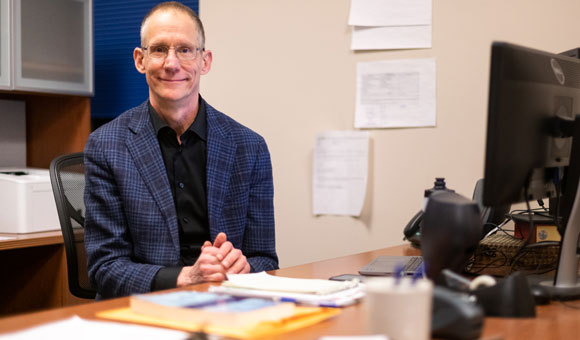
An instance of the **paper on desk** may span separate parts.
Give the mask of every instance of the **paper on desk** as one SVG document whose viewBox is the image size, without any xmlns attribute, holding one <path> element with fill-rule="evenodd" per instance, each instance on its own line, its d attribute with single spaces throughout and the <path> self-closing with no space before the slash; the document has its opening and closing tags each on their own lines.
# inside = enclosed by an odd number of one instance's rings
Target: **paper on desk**
<svg viewBox="0 0 580 340">
<path fill-rule="evenodd" d="M 222 282 L 222 286 L 226 287 L 250 289 L 254 290 L 273 291 L 323 295 L 341 291 L 358 286 L 358 281 L 337 281 L 318 279 L 310 279 L 283 277 L 271 275 L 265 272 L 241 274 L 228 274 L 228 280 Z"/>
<path fill-rule="evenodd" d="M 16 239 L 16 236 L 0 236 L 0 241 L 5 240 L 12 240 Z"/>
<path fill-rule="evenodd" d="M 369 136 L 368 131 L 329 131 L 317 134 L 314 150 L 313 173 L 313 214 L 317 215 L 324 214 L 360 216 L 365 198 L 368 174 Z"/>
<path fill-rule="evenodd" d="M 337 308 L 349 306 L 357 303 L 361 301 L 365 294 L 361 286 L 358 286 L 337 292 L 324 295 L 301 293 L 296 293 L 277 291 L 259 290 L 243 288 L 227 287 L 228 286 L 211 286 L 208 291 L 242 297 L 253 297 L 273 299 L 278 301 L 293 302 L 300 305 Z"/>
<path fill-rule="evenodd" d="M 352 27 L 351 49 L 358 50 L 397 49 L 420 48 L 430 48 L 432 44 L 431 26 L 432 22 L 432 0 L 351 0 L 351 7 L 349 17 L 349 23 Z"/>
<path fill-rule="evenodd" d="M 240 274 L 230 274 L 227 281 L 222 282 L 221 286 L 213 286 L 208 289 L 212 292 L 221 293 L 237 296 L 271 298 L 276 300 L 289 301 L 307 305 L 331 307 L 342 307 L 351 305 L 360 301 L 364 296 L 364 292 L 359 281 L 336 281 L 317 279 L 310 279 L 292 278 L 269 275 L 265 271 L 260 273 Z"/>
<path fill-rule="evenodd" d="M 213 286 L 209 288 L 210 292 L 227 294 L 236 296 L 269 298 L 276 300 L 293 302 L 305 305 L 328 307 L 345 307 L 359 302 L 364 296 L 364 292 L 361 285 L 358 280 L 348 281 L 336 281 L 317 279 L 310 279 L 292 278 L 269 275 L 265 271 L 260 273 L 240 274 L 228 274 L 228 280 L 223 282 L 220 286 Z"/>
<path fill-rule="evenodd" d="M 436 109 L 435 96 L 435 59 L 429 58 L 427 59 L 414 59 L 362 62 L 357 64 L 357 89 L 355 119 L 355 128 L 385 128 L 435 126 Z"/>
<path fill-rule="evenodd" d="M 69 339 L 74 340 L 80 339 L 87 340 L 128 340 L 126 339 L 153 340 L 162 339 L 167 340 L 188 339 L 190 334 L 180 331 L 145 326 L 125 324 L 111 322 L 87 320 L 75 316 L 68 319 L 50 323 L 11 333 L 0 336 L 1 340 L 23 340 L 54 339 L 65 340 Z"/>
</svg>

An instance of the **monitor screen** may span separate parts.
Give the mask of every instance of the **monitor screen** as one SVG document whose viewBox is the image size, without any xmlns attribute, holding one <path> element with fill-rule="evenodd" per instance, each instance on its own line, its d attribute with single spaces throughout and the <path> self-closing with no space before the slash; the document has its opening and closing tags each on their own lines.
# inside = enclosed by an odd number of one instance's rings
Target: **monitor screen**
<svg viewBox="0 0 580 340">
<path fill-rule="evenodd" d="M 494 43 L 492 47 L 485 168 L 484 197 L 484 205 L 489 206 L 535 199 L 554 197 L 558 178 L 562 175 L 562 168 L 569 165 L 571 146 L 571 137 L 554 137 L 549 129 L 554 116 L 572 120 L 575 113 L 580 113 L 580 60 L 551 54 L 505 43 Z"/>
<path fill-rule="evenodd" d="M 580 142 L 580 137 L 574 138 L 575 115 L 580 114 L 580 59 L 541 51 L 507 43 L 495 42 L 492 45 L 489 96 L 483 201 L 486 207 L 561 196 L 563 202 L 571 202 L 575 200 L 579 170 L 569 165 L 578 162 L 570 155 L 578 155 L 579 150 L 573 141 Z M 561 248 L 557 272 L 568 272 L 566 282 L 557 282 L 557 276 L 550 286 L 573 286 L 577 291 L 566 290 L 565 296 L 580 295 L 577 279 L 578 262 L 576 256 L 580 218 L 580 211 L 578 223 L 574 222 L 574 212 L 563 209 L 561 219 L 565 225 L 560 229 L 563 234 L 562 246 L 568 237 L 568 246 Z M 557 288 L 552 294 L 561 295 Z M 561 186 L 568 181 L 571 187 Z M 561 262 L 567 258 L 565 268 Z"/>
</svg>

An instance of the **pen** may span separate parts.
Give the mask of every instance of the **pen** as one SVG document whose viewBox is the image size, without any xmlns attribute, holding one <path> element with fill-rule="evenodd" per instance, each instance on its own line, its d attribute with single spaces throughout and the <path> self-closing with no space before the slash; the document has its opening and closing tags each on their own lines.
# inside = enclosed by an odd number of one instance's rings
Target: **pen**
<svg viewBox="0 0 580 340">
<path fill-rule="evenodd" d="M 400 263 L 396 265 L 394 270 L 395 278 L 395 285 L 398 285 L 400 282 L 401 277 L 404 275 L 404 266 Z"/>
<path fill-rule="evenodd" d="M 417 280 L 418 279 L 423 277 L 425 272 L 424 267 L 424 263 L 421 263 L 414 273 L 412 279 L 412 284 L 414 284 Z"/>
<path fill-rule="evenodd" d="M 327 301 L 314 302 L 297 300 L 298 299 L 290 298 L 283 297 L 278 300 L 281 302 L 290 302 L 295 303 L 299 305 L 302 305 L 316 307 L 341 308 L 358 302 L 358 299 L 351 299 L 340 301 L 335 302 Z"/>
</svg>

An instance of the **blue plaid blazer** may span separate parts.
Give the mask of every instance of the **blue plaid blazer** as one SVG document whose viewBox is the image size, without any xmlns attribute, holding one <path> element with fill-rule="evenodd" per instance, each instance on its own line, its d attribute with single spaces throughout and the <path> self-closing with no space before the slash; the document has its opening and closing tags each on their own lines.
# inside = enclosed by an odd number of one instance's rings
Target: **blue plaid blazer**
<svg viewBox="0 0 580 340">
<path fill-rule="evenodd" d="M 150 291 L 153 278 L 161 267 L 179 266 L 180 250 L 176 211 L 160 148 L 148 112 L 148 106 L 146 102 L 128 111 L 91 134 L 85 148 L 86 185 L 85 196 L 86 213 L 85 240 L 90 281 L 98 292 L 98 299 L 146 292 Z M 263 138 L 206 103 L 208 132 L 207 149 L 207 185 L 209 228 L 212 242 L 219 232 L 226 232 L 229 241 L 245 255 L 253 271 L 278 269 L 278 260 L 275 248 L 272 169 L 268 148 Z"/>
</svg>

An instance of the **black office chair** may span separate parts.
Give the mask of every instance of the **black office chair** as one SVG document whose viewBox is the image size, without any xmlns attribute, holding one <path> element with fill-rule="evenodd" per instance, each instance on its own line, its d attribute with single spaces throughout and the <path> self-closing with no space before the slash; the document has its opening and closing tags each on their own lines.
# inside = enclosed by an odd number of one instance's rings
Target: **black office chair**
<svg viewBox="0 0 580 340">
<path fill-rule="evenodd" d="M 84 198 L 85 180 L 83 152 L 76 153 L 61 155 L 53 160 L 50 165 L 50 177 L 65 246 L 67 265 L 69 289 L 73 295 L 81 298 L 94 299 L 97 293 L 90 285 L 88 275 L 84 242 L 84 217 L 85 211 Z"/>
</svg>

